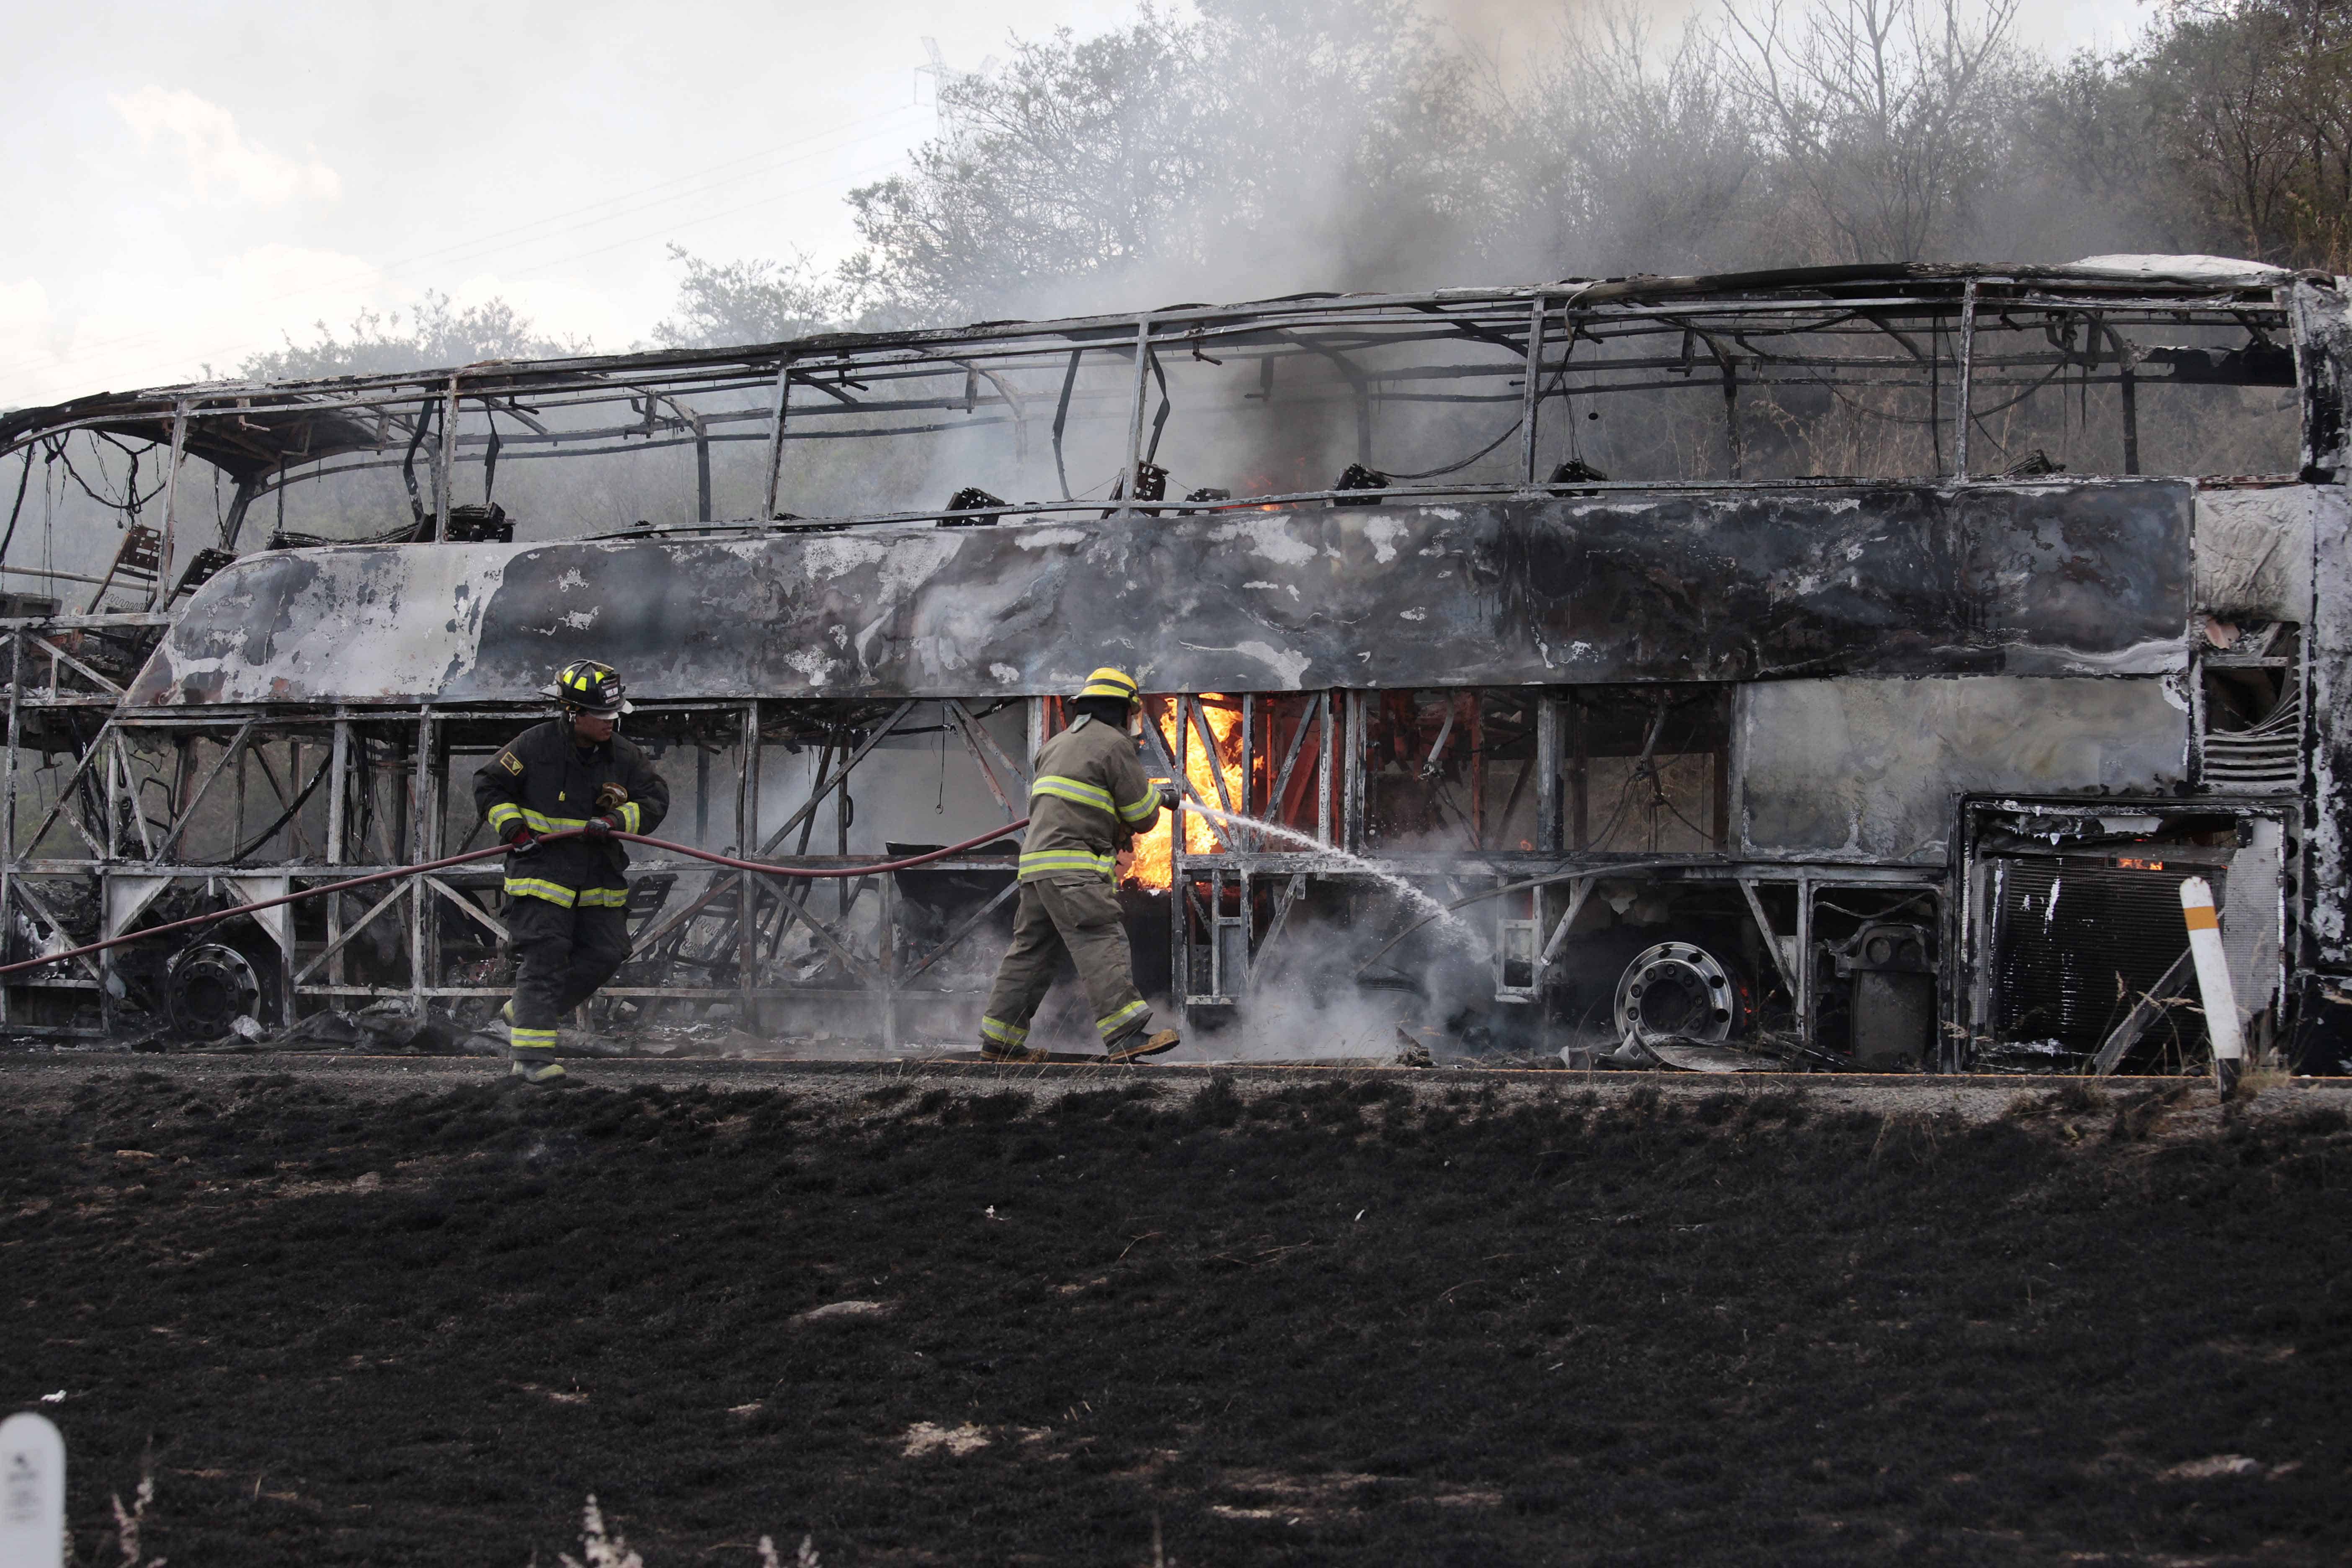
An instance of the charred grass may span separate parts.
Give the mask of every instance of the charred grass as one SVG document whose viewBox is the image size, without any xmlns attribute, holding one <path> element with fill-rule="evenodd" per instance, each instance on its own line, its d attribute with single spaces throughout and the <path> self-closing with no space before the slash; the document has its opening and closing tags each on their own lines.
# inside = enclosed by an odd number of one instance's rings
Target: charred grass
<svg viewBox="0 0 2352 1568">
<path fill-rule="evenodd" d="M 2150 1105 L 2032 1099 L 1991 1125 L 1817 1112 L 1790 1094 L 1506 1097 L 1345 1079 L 1260 1091 L 1138 1083 L 1035 1102 L 1021 1093 L 890 1084 L 847 1113 L 782 1092 L 595 1090 L 530 1100 L 489 1088 L 383 1103 L 274 1076 L 209 1090 L 133 1072 L 95 1079 L 66 1112 L 0 1119 L 0 1334 L 12 1406 L 60 1388 L 80 1561 L 113 1536 L 107 1498 L 155 1473 L 144 1548 L 180 1565 L 552 1562 L 591 1490 L 650 1564 L 751 1563 L 758 1536 L 813 1537 L 824 1563 L 1291 1563 L 2335 1562 L 2351 1533 L 2345 1118 L 2329 1110 L 2174 1138 Z"/>
</svg>

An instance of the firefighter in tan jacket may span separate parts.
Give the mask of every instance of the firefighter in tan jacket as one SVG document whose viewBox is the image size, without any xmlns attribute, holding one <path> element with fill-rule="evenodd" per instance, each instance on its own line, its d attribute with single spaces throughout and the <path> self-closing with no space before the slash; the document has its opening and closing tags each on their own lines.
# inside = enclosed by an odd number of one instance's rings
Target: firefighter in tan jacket
<svg viewBox="0 0 2352 1568">
<path fill-rule="evenodd" d="M 1137 681 L 1120 670 L 1097 669 L 1073 701 L 1076 721 L 1039 749 L 1030 796 L 1030 824 L 1019 862 L 1020 890 L 1013 941 L 1000 965 L 981 1021 L 982 1052 L 989 1059 L 1020 1062 L 1045 1059 L 1027 1046 L 1030 1021 L 1050 986 L 1066 947 L 1075 963 L 1109 1060 L 1122 1062 L 1167 1052 L 1181 1041 L 1177 1030 L 1149 1031 L 1150 1014 L 1133 979 L 1130 949 L 1113 884 L 1117 857 L 1136 834 L 1149 830 L 1178 796 L 1173 783 L 1147 779 L 1128 729 L 1139 700 Z"/>
</svg>

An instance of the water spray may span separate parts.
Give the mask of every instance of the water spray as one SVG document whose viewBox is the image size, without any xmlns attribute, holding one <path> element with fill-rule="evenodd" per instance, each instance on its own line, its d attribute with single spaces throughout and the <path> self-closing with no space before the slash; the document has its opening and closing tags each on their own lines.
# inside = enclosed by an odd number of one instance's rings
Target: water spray
<svg viewBox="0 0 2352 1568">
<path fill-rule="evenodd" d="M 1387 886 L 1403 895 L 1423 916 L 1381 950 L 1383 953 L 1409 933 L 1433 922 L 1442 921 L 1451 939 L 1458 942 L 1473 942 L 1491 956 L 1491 946 L 1482 934 L 1453 914 L 1454 906 L 1445 905 L 1406 879 L 1382 868 L 1365 858 L 1326 844 L 1311 835 L 1276 824 L 1210 806 L 1192 799 L 1183 807 L 1224 825 L 1245 829 L 1307 848 Z"/>
</svg>

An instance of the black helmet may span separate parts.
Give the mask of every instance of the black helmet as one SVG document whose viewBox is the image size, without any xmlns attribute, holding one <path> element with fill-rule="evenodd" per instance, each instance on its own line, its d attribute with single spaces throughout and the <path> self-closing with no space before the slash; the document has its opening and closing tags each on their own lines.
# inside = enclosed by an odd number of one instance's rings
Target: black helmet
<svg viewBox="0 0 2352 1568">
<path fill-rule="evenodd" d="M 592 715 L 615 717 L 633 711 L 633 705 L 625 700 L 623 683 L 614 668 L 593 660 L 580 660 L 565 666 L 546 693 L 556 698 L 565 710 Z"/>
</svg>

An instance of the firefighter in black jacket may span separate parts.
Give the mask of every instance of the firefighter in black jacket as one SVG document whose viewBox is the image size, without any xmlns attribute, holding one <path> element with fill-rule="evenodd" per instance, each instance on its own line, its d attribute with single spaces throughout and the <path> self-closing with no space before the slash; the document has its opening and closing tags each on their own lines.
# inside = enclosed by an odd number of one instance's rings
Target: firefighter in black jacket
<svg viewBox="0 0 2352 1568">
<path fill-rule="evenodd" d="M 650 833 L 664 819 L 669 791 L 640 747 L 614 733 L 619 717 L 631 710 L 616 671 L 600 663 L 581 660 L 563 668 L 551 689 L 563 710 L 559 719 L 525 731 L 475 773 L 475 806 L 511 848 L 506 865 L 507 921 L 518 963 L 513 995 L 503 1015 L 509 1026 L 510 1075 L 534 1087 L 564 1087 L 569 1080 L 554 1056 L 560 1020 L 608 980 L 627 958 L 625 847 L 609 837 L 612 832 Z M 541 835 L 584 828 L 580 838 L 542 844 Z"/>
</svg>

